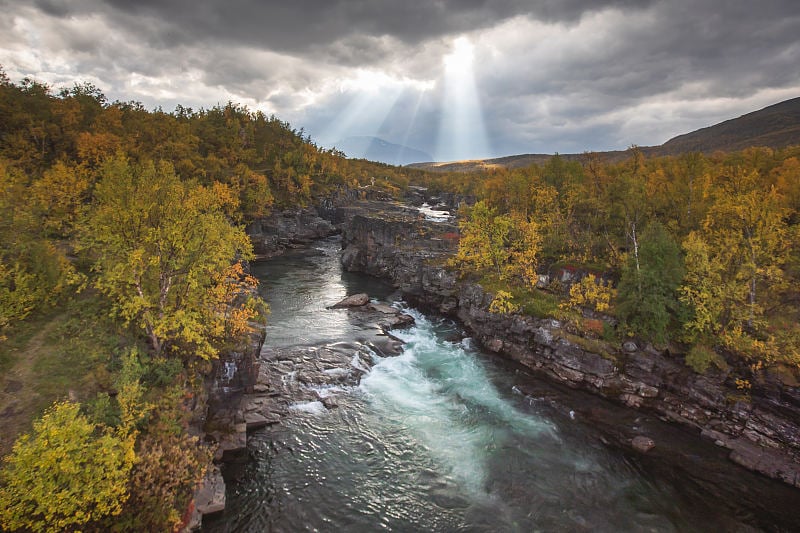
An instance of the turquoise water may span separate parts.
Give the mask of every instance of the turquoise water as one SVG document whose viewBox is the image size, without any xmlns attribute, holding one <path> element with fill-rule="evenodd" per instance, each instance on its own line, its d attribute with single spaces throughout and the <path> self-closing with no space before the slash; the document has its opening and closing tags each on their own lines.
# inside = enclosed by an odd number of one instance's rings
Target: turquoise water
<svg viewBox="0 0 800 533">
<path fill-rule="evenodd" d="M 416 317 L 416 326 L 395 334 L 407 343 L 401 356 L 374 359 L 375 365 L 357 386 L 324 392 L 337 395 L 338 408 L 300 406 L 286 422 L 250 435 L 251 459 L 239 479 L 228 482 L 228 508 L 223 516 L 205 525 L 205 531 L 330 531 L 339 532 L 382 531 L 754 531 L 742 522 L 755 523 L 749 510 L 734 518 L 722 499 L 694 486 L 696 482 L 648 468 L 632 454 L 607 445 L 602 434 L 570 410 L 570 396 L 519 394 L 517 371 L 473 348 L 469 339 L 461 339 L 458 325 L 409 310 Z M 341 273 L 337 259 L 338 243 L 330 240 L 314 249 L 259 266 L 255 271 L 264 278 L 264 291 L 273 308 L 267 342 L 279 346 L 343 342 L 359 333 L 343 312 L 326 312 L 325 307 L 347 294 L 364 290 L 385 299 L 392 289 L 373 279 Z"/>
</svg>

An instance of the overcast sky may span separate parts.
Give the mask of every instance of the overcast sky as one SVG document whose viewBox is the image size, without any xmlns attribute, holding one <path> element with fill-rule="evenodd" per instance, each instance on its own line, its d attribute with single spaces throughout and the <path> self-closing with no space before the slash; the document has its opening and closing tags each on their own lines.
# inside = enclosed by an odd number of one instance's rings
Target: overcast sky
<svg viewBox="0 0 800 533">
<path fill-rule="evenodd" d="M 308 132 L 317 143 L 328 146 L 349 136 L 376 136 L 431 153 L 438 161 L 526 153 L 580 152 L 659 144 L 677 135 L 800 95 L 800 2 L 796 0 L 325 0 L 31 0 L 0 0 L 0 64 L 13 81 L 29 76 L 59 88 L 84 80 L 95 84 L 112 100 L 139 101 L 149 108 L 208 107 L 231 100 L 273 114 Z"/>
</svg>

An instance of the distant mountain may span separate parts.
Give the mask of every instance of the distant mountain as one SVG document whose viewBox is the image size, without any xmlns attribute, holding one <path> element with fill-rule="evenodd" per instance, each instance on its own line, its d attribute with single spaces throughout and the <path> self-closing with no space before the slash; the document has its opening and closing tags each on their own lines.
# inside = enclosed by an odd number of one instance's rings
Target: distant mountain
<svg viewBox="0 0 800 533">
<path fill-rule="evenodd" d="M 800 97 L 787 100 L 724 122 L 689 133 L 674 137 L 659 147 L 659 155 L 672 155 L 694 151 L 708 153 L 716 151 L 737 151 L 753 146 L 762 146 L 778 148 L 800 143 Z"/>
<path fill-rule="evenodd" d="M 407 167 L 438 172 L 475 172 L 489 170 L 496 168 L 523 168 L 535 164 L 542 165 L 552 158 L 554 154 L 522 154 L 490 159 L 476 160 L 467 160 L 444 162 L 425 162 L 408 164 Z M 605 162 L 612 162 L 624 160 L 628 156 L 627 151 L 610 151 L 599 153 Z M 562 159 L 583 161 L 586 157 L 584 153 L 574 154 L 558 154 Z M 650 155 L 653 147 L 642 147 L 642 151 Z"/>
<path fill-rule="evenodd" d="M 787 100 L 724 122 L 672 138 L 660 146 L 639 147 L 648 156 L 674 155 L 694 151 L 708 153 L 719 151 L 735 151 L 754 146 L 762 146 L 777 148 L 800 144 L 800 97 Z M 524 154 L 492 159 L 449 162 L 443 163 L 413 163 L 409 167 L 445 172 L 471 172 L 498 167 L 517 168 L 528 166 L 534 163 L 543 164 L 553 156 L 549 154 Z M 627 157 L 627 151 L 611 151 L 599 153 L 604 160 L 610 162 L 622 160 Z M 563 158 L 569 160 L 582 160 L 585 154 L 559 154 Z"/>
<path fill-rule="evenodd" d="M 404 165 L 415 162 L 424 161 L 429 161 L 433 159 L 431 155 L 420 150 L 392 143 L 376 137 L 362 136 L 341 139 L 335 146 L 351 158 L 360 158 L 395 165 Z"/>
</svg>

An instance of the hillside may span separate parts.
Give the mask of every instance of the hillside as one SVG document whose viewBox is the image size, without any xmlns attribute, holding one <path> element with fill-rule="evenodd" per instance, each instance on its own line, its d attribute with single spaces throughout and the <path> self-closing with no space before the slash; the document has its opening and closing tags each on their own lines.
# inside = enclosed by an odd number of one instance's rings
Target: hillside
<svg viewBox="0 0 800 533">
<path fill-rule="evenodd" d="M 719 151 L 732 152 L 752 146 L 763 146 L 773 148 L 781 148 L 800 143 L 800 97 L 775 104 L 754 112 L 688 133 L 677 136 L 658 146 L 639 147 L 648 156 L 674 155 L 694 151 L 708 153 Z M 499 167 L 512 168 L 522 168 L 535 163 L 541 165 L 551 158 L 552 154 L 523 154 L 491 159 L 444 162 L 415 163 L 406 166 L 441 172 L 474 172 Z M 615 162 L 625 159 L 627 151 L 609 151 L 600 153 L 606 162 Z M 564 160 L 584 160 L 584 154 L 559 154 Z"/>
<path fill-rule="evenodd" d="M 736 151 L 752 146 L 765 146 L 773 148 L 781 148 L 800 143 L 800 97 L 787 100 L 724 122 L 672 138 L 658 148 L 659 155 L 672 155 L 692 151 L 708 153 L 716 151 Z"/>
</svg>

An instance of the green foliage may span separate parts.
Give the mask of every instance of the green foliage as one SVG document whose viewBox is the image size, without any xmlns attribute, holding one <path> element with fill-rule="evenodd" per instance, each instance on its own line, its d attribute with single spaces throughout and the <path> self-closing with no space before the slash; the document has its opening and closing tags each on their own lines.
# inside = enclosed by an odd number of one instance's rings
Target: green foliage
<svg viewBox="0 0 800 533">
<path fill-rule="evenodd" d="M 46 298 L 39 289 L 35 276 L 27 271 L 25 267 L 19 263 L 11 265 L 6 265 L 0 262 L 0 333 L 13 323 L 27 317 L 40 301 Z"/>
<path fill-rule="evenodd" d="M 251 246 L 242 229 L 233 225 L 267 215 L 272 207 L 308 205 L 332 194 L 350 195 L 351 190 L 371 182 L 370 191 L 400 192 L 411 180 L 419 181 L 421 171 L 347 159 L 339 152 L 321 149 L 284 122 L 232 103 L 196 111 L 179 106 L 174 113 L 150 112 L 136 102 L 109 102 L 96 87 L 85 83 L 52 95 L 49 86 L 30 80 L 12 84 L 0 69 L 0 343 L 0 366 L 4 370 L 19 364 L 31 369 L 26 386 L 38 392 L 23 401 L 24 413 L 34 413 L 68 392 L 77 394 L 100 427 L 92 426 L 95 438 L 124 440 L 127 447 L 140 430 L 139 447 L 143 459 L 131 485 L 137 507 L 128 501 L 125 517 L 102 522 L 102 528 L 155 531 L 171 529 L 210 453 L 185 437 L 186 423 L 181 410 L 194 373 L 221 349 L 238 349 L 242 338 L 269 312 L 255 293 L 256 281 L 242 270 Z M 13 435 L 19 433 L 23 415 L 3 428 Z M 89 527 L 98 528 L 99 511 L 93 512 Z M 60 529 L 80 529 L 82 522 L 76 521 Z M 52 307 L 59 318 L 44 315 Z M 143 347 L 137 354 L 130 346 Z"/>
<path fill-rule="evenodd" d="M 724 304 L 722 276 L 723 272 L 723 265 L 711 260 L 709 247 L 698 233 L 693 232 L 688 235 L 683 244 L 686 272 L 683 283 L 679 288 L 680 301 L 688 307 L 690 314 L 689 318 L 684 322 L 684 328 L 690 342 L 700 337 L 707 337 L 717 334 L 722 325 L 722 317 Z"/>
<path fill-rule="evenodd" d="M 538 256 L 541 246 L 541 238 L 538 228 L 538 224 L 517 213 L 510 215 L 499 215 L 484 202 L 478 202 L 471 208 L 465 208 L 459 226 L 461 232 L 458 251 L 451 261 L 451 266 L 459 266 L 466 270 L 479 273 L 489 269 L 496 275 L 504 278 L 517 277 L 531 287 L 535 286 L 537 279 Z"/>
<path fill-rule="evenodd" d="M 511 227 L 509 233 L 509 253 L 508 262 L 504 270 L 504 275 L 511 278 L 517 277 L 527 286 L 532 289 L 536 287 L 538 280 L 537 270 L 542 241 L 539 229 L 539 224 L 518 213 L 514 213 L 511 217 Z"/>
<path fill-rule="evenodd" d="M 131 496 L 121 515 L 113 520 L 113 529 L 125 531 L 172 531 L 180 521 L 196 486 L 203 477 L 213 455 L 214 449 L 200 442 L 198 438 L 188 435 L 186 429 L 190 413 L 186 408 L 186 401 L 191 397 L 192 389 L 186 389 L 183 383 L 185 376 L 181 376 L 171 385 L 159 390 L 157 395 L 149 395 L 146 402 L 136 402 L 141 407 L 137 412 L 147 412 L 147 425 L 137 444 L 137 461 L 131 473 L 130 486 Z M 146 370 L 153 363 L 143 362 L 142 367 L 135 363 L 133 375 Z"/>
<path fill-rule="evenodd" d="M 695 372 L 703 374 L 713 365 L 720 369 L 727 369 L 727 365 L 723 358 L 711 348 L 703 344 L 695 344 L 687 354 L 685 360 L 686 364 L 692 368 Z"/>
<path fill-rule="evenodd" d="M 553 317 L 561 319 L 565 316 L 559 308 L 560 300 L 556 295 L 551 294 L 535 289 L 527 291 L 526 297 L 520 299 L 522 309 L 525 314 L 539 318 L 544 318 Z"/>
<path fill-rule="evenodd" d="M 88 174 L 85 169 L 59 161 L 44 172 L 42 178 L 31 185 L 30 192 L 34 205 L 34 209 L 41 221 L 42 227 L 45 234 L 61 238 L 71 236 L 74 231 L 81 208 L 88 196 L 89 183 Z"/>
<path fill-rule="evenodd" d="M 139 445 L 138 454 L 140 458 L 133 469 L 131 483 L 131 499 L 126 511 L 119 521 L 124 525 L 126 530 L 137 531 L 172 531 L 180 523 L 183 510 L 187 507 L 194 489 L 203 478 L 212 457 L 212 450 L 200 444 L 197 438 L 182 434 L 159 433 L 149 435 L 143 438 Z"/>
<path fill-rule="evenodd" d="M 604 312 L 608 310 L 611 301 L 617 292 L 600 278 L 594 275 L 590 274 L 585 276 L 577 283 L 573 284 L 569 291 L 570 297 L 569 301 L 563 305 L 571 308 L 590 307 L 599 312 Z"/>
<path fill-rule="evenodd" d="M 496 169 L 476 175 L 450 174 L 430 180 L 438 186 L 477 195 L 484 212 L 490 210 L 491 220 L 524 216 L 536 223 L 541 247 L 536 256 L 552 264 L 578 264 L 621 277 L 618 299 L 609 303 L 622 319 L 621 328 L 661 343 L 676 337 L 692 343 L 714 339 L 747 361 L 759 360 L 766 364 L 800 365 L 800 338 L 794 325 L 800 321 L 795 288 L 800 281 L 800 188 L 796 177 L 800 176 L 800 147 L 777 150 L 754 148 L 735 153 L 706 156 L 696 153 L 648 159 L 634 146 L 625 160 L 605 161 L 602 154 L 585 154 L 581 171 L 567 170 L 565 158 L 553 157 L 543 167 L 535 165 L 522 169 Z M 483 274 L 498 263 L 491 260 L 493 249 L 469 234 L 459 259 L 451 264 Z M 515 300 L 532 314 L 549 317 L 558 313 L 543 302 L 531 303 L 514 292 Z M 501 256 L 502 268 L 494 268 L 495 275 L 515 277 L 516 258 Z M 513 227 L 500 250 L 511 251 Z M 675 287 L 681 270 L 686 274 Z"/>
<path fill-rule="evenodd" d="M 459 265 L 463 268 L 477 272 L 490 268 L 499 276 L 510 255 L 507 246 L 508 235 L 511 225 L 511 219 L 506 216 L 500 216 L 484 202 L 478 202 L 471 208 L 466 209 L 459 223 L 461 233 L 458 252 L 453 259 L 453 264 Z"/>
<path fill-rule="evenodd" d="M 534 289 L 540 262 L 584 265 L 622 278 L 616 309 L 629 328 L 656 341 L 672 338 L 683 322 L 683 338 L 696 344 L 686 363 L 705 370 L 715 362 L 712 339 L 751 364 L 800 368 L 800 314 L 795 290 L 800 280 L 800 148 L 750 149 L 738 153 L 708 156 L 696 154 L 650 159 L 634 146 L 625 160 L 603 160 L 603 154 L 586 154 L 582 159 L 553 156 L 545 164 L 473 175 L 455 173 L 435 174 L 345 158 L 334 150 L 322 150 L 286 123 L 232 103 L 197 111 L 179 106 L 173 113 L 149 112 L 138 102 L 109 102 L 96 87 L 83 83 L 54 96 L 47 85 L 30 80 L 12 84 L 0 69 L 0 340 L 15 356 L 0 351 L 0 367 L 6 369 L 29 356 L 38 403 L 76 389 L 99 427 L 78 413 L 57 428 L 94 449 L 102 443 L 105 451 L 85 471 L 93 476 L 116 460 L 120 477 L 105 476 L 110 486 L 132 471 L 132 439 L 138 434 L 139 457 L 123 516 L 114 515 L 125 495 L 90 502 L 61 521 L 62 529 L 95 528 L 157 531 L 173 529 L 210 452 L 185 436 L 186 364 L 236 346 L 236 339 L 264 312 L 239 261 L 248 257 L 248 242 L 232 222 L 248 222 L 278 207 L 312 204 L 325 196 L 382 191 L 397 194 L 410 183 L 477 196 L 481 201 L 461 218 L 461 243 L 453 265 L 484 277 L 485 288 L 501 297 L 491 304 L 500 311 L 516 306 L 525 314 L 579 322 L 576 311 L 560 309 L 558 295 Z M 42 520 L 35 510 L 20 515 L 24 495 L 4 484 L 2 508 L 5 529 L 40 526 L 11 521 Z M 17 443 L 24 461 L 54 462 L 36 431 Z M 571 297 L 597 309 L 609 305 L 596 284 Z M 113 305 L 113 314 L 93 289 L 63 307 L 64 298 L 84 286 L 91 268 L 92 282 Z M 64 518 L 87 495 L 79 494 L 46 502 Z M 44 485 L 51 478 L 8 465 L 4 474 Z M 594 322 L 587 332 L 616 341 L 612 327 Z M 603 341 L 576 337 L 587 348 L 603 354 Z M 129 339 L 110 315 L 125 321 L 138 336 Z M 123 346 L 143 346 L 148 337 L 152 352 L 135 354 Z M 41 313 L 50 307 L 65 315 L 58 323 Z M 71 448 L 61 463 L 74 464 L 80 452 Z M 683 265 L 675 240 L 683 243 L 686 275 L 679 279 Z M 42 451 L 37 457 L 22 452 L 36 446 Z M 676 277 L 680 283 L 680 306 L 675 299 Z M 52 410 L 46 415 L 48 427 L 55 425 Z M 30 339 L 32 353 L 21 351 Z"/>
<path fill-rule="evenodd" d="M 539 318 L 554 317 L 561 318 L 566 315 L 559 307 L 559 298 L 554 295 L 522 284 L 512 283 L 497 276 L 488 275 L 481 278 L 480 283 L 486 290 L 495 294 L 502 292 L 510 294 L 513 302 L 517 307 L 517 311 L 522 312 L 523 314 Z"/>
<path fill-rule="evenodd" d="M 57 398 L 63 397 L 71 390 L 77 392 L 81 402 L 90 400 L 97 392 L 110 391 L 113 387 L 113 378 L 109 372 L 109 363 L 113 354 L 118 350 L 123 338 L 108 314 L 109 306 L 97 292 L 87 291 L 78 298 L 58 308 L 52 322 L 54 327 L 49 328 L 43 345 L 33 363 L 35 388 L 39 394 L 38 401 L 45 403 L 38 408 L 43 408 Z"/>
<path fill-rule="evenodd" d="M 145 366 L 146 369 L 142 379 L 144 384 L 161 389 L 173 384 L 183 370 L 183 363 L 178 359 L 173 359 L 155 358 L 148 361 Z"/>
<path fill-rule="evenodd" d="M 9 327 L 29 316 L 34 311 L 54 304 L 62 293 L 71 285 L 79 283 L 79 277 L 61 252 L 50 242 L 43 237 L 43 229 L 37 226 L 38 219 L 34 208 L 24 200 L 28 195 L 27 178 L 16 169 L 9 168 L 0 160 L 0 342 Z"/>
<path fill-rule="evenodd" d="M 236 259 L 250 257 L 250 243 L 242 229 L 231 226 L 224 216 L 224 199 L 209 188 L 181 182 L 167 163 L 133 165 L 122 155 L 104 163 L 101 179 L 95 189 L 95 204 L 83 225 L 84 246 L 97 258 L 94 267 L 97 274 L 94 284 L 115 302 L 116 312 L 126 321 L 140 326 L 146 333 L 156 354 L 180 353 L 208 359 L 217 355 L 211 341 L 214 318 L 209 293 L 214 284 L 214 277 Z"/>
<path fill-rule="evenodd" d="M 605 321 L 603 321 L 602 325 L 602 329 L 601 338 L 608 342 L 619 342 L 619 337 L 616 330 L 612 325 Z"/>
<path fill-rule="evenodd" d="M 792 298 L 787 268 L 792 256 L 792 230 L 787 223 L 790 211 L 775 188 L 764 189 L 757 172 L 735 168 L 729 175 L 721 177 L 716 192 L 716 201 L 710 208 L 701 228 L 689 234 L 685 241 L 687 274 L 680 292 L 691 313 L 685 325 L 689 338 L 718 335 L 727 348 L 741 354 L 746 358 L 755 358 L 769 364 L 780 361 L 798 365 L 800 348 L 785 328 L 778 330 L 769 327 L 768 307 Z"/>
<path fill-rule="evenodd" d="M 115 384 L 117 391 L 116 400 L 120 414 L 120 420 L 119 427 L 124 434 L 129 434 L 139 430 L 139 425 L 153 406 L 144 401 L 145 389 L 141 381 L 146 369 L 140 360 L 138 350 L 132 349 L 123 358 L 122 368 L 116 378 Z"/>
<path fill-rule="evenodd" d="M 133 436 L 106 428 L 96 435 L 96 428 L 80 411 L 79 404 L 64 402 L 54 404 L 34 426 L 32 435 L 23 435 L 16 443 L 11 454 L 6 458 L 0 486 L 0 522 L 6 530 L 28 529 L 36 531 L 60 531 L 78 529 L 85 525 L 120 513 L 128 495 L 128 478 L 134 462 Z"/>
<path fill-rule="evenodd" d="M 667 342 L 670 323 L 680 307 L 676 293 L 684 274 L 684 267 L 679 247 L 661 224 L 653 222 L 641 236 L 641 242 L 638 259 L 631 256 L 623 269 L 618 289 L 618 315 L 634 333 L 654 340 L 659 343 Z"/>
</svg>

